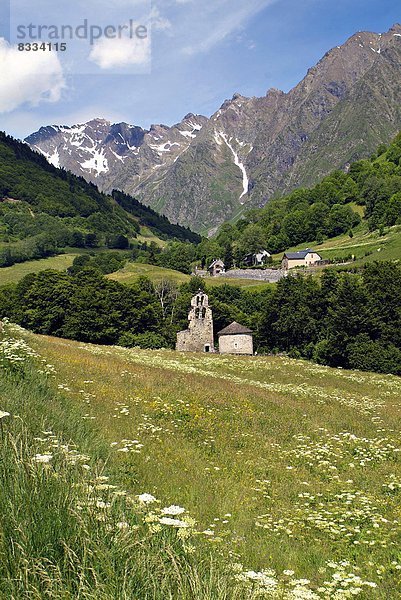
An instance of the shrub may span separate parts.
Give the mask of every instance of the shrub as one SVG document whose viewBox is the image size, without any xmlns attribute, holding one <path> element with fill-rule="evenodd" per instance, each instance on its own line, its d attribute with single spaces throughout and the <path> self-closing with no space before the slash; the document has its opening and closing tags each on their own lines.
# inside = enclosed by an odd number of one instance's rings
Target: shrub
<svg viewBox="0 0 401 600">
<path fill-rule="evenodd" d="M 153 332 L 149 332 L 140 334 L 134 334 L 127 332 L 122 335 L 119 340 L 118 344 L 122 346 L 130 348 L 135 347 L 139 347 L 145 349 L 159 349 L 168 347 L 168 343 L 165 338 L 161 335 Z"/>
</svg>

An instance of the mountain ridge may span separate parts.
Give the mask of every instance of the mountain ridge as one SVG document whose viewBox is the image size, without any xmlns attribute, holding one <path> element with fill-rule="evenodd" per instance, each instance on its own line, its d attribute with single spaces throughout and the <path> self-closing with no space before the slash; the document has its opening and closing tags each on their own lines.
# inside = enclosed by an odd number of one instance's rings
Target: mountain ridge
<svg viewBox="0 0 401 600">
<path fill-rule="evenodd" d="M 70 143 L 65 140 L 66 130 L 51 132 L 45 127 L 25 140 L 50 159 L 96 183 L 106 192 L 116 187 L 133 195 L 174 221 L 184 224 L 202 232 L 209 232 L 228 219 L 234 218 L 249 208 L 263 206 L 272 198 L 303 185 L 310 185 L 334 168 L 344 169 L 352 161 L 369 155 L 379 143 L 390 141 L 401 127 L 401 92 L 397 83 L 401 75 L 401 24 L 395 24 L 387 33 L 357 32 L 343 44 L 328 51 L 288 93 L 271 87 L 264 96 L 248 98 L 237 92 L 209 118 L 188 113 L 181 122 L 172 126 L 152 125 L 149 130 L 129 125 L 90 121 L 77 133 L 89 138 L 86 148 L 80 145 L 73 131 Z M 103 128 L 104 142 L 97 146 L 93 137 Z M 137 135 L 133 146 L 130 135 Z M 85 161 L 83 149 L 89 154 Z"/>
</svg>

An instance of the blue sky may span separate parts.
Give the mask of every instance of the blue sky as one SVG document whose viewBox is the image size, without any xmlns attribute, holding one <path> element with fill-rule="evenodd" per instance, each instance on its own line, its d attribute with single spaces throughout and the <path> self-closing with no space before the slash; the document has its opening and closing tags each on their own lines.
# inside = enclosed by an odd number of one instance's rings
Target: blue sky
<svg viewBox="0 0 401 600">
<path fill-rule="evenodd" d="M 386 31 L 395 23 L 401 21 L 401 6 L 397 0 L 258 0 L 154 0 L 152 7 L 153 24 L 151 62 L 141 75 L 129 67 L 122 71 L 111 64 L 94 69 L 93 73 L 84 75 L 69 74 L 65 64 L 55 56 L 41 58 L 41 63 L 30 65 L 27 59 L 0 38 L 0 128 L 18 137 L 24 137 L 46 123 L 73 124 L 99 116 L 115 122 L 122 121 L 147 127 L 152 123 L 174 124 L 189 112 L 210 115 L 217 110 L 224 100 L 237 92 L 247 96 L 262 96 L 271 86 L 287 91 L 296 84 L 327 50 L 342 43 L 358 30 Z M 108 9 L 112 6 L 116 21 L 124 22 L 130 3 L 139 0 L 107 0 Z M 65 10 L 84 16 L 92 0 L 73 0 Z M 100 16 L 102 0 L 96 0 L 91 13 Z M 37 4 L 23 0 L 14 0 L 28 5 Z"/>
</svg>

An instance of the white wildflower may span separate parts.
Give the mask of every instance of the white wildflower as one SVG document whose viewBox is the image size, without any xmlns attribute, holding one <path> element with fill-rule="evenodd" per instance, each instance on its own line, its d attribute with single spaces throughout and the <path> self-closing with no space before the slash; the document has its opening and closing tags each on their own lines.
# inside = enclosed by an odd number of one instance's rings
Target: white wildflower
<svg viewBox="0 0 401 600">
<path fill-rule="evenodd" d="M 165 525 L 171 526 L 179 528 L 186 528 L 189 526 L 187 522 L 181 520 L 169 518 L 170 517 L 161 517 L 159 520 L 160 524 Z"/>
<path fill-rule="evenodd" d="M 152 495 L 148 493 L 144 493 L 137 496 L 140 503 L 145 504 L 150 504 L 154 502 L 156 502 L 156 498 Z"/>
<path fill-rule="evenodd" d="M 33 461 L 39 463 L 47 464 L 50 463 L 50 462 L 53 457 L 51 454 L 37 454 L 33 457 Z"/>
<path fill-rule="evenodd" d="M 185 508 L 175 505 L 171 505 L 171 506 L 163 508 L 161 512 L 165 515 L 172 515 L 172 516 L 181 514 L 185 512 Z"/>
</svg>

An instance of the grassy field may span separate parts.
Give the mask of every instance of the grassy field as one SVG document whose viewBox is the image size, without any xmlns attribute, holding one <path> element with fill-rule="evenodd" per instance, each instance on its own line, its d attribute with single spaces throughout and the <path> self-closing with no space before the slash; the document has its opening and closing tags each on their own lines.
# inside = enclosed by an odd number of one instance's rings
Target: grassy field
<svg viewBox="0 0 401 600">
<path fill-rule="evenodd" d="M 167 241 L 163 240 L 158 237 L 148 228 L 144 226 L 141 226 L 140 230 L 140 234 L 136 238 L 138 241 L 150 243 L 152 242 L 156 243 L 156 245 L 162 248 L 166 247 L 167 243 Z"/>
<path fill-rule="evenodd" d="M 132 284 L 137 280 L 139 276 L 146 276 L 155 284 L 159 283 L 163 280 L 169 280 L 178 285 L 190 281 L 190 276 L 175 270 L 167 269 L 157 266 L 138 263 L 128 263 L 124 268 L 119 271 L 108 276 L 111 279 L 128 285 Z M 215 278 L 209 277 L 205 280 L 208 286 L 218 286 L 224 284 L 239 286 L 245 288 L 252 288 L 272 285 L 262 281 L 255 281 L 242 279 L 220 278 Z"/>
<path fill-rule="evenodd" d="M 354 238 L 350 238 L 348 234 L 329 239 L 319 245 L 313 241 L 288 249 L 290 251 L 294 251 L 310 247 L 318 251 L 324 259 L 344 258 L 354 254 L 356 260 L 354 264 L 359 265 L 376 260 L 401 260 L 401 227 L 397 226 L 386 229 L 384 234 L 381 237 L 378 232 L 369 232 L 364 223 L 354 230 Z M 274 261 L 282 261 L 283 252 L 273 256 Z"/>
<path fill-rule="evenodd" d="M 181 272 L 152 265 L 130 262 L 124 268 L 117 272 L 106 276 L 110 279 L 129 285 L 134 283 L 141 276 L 145 276 L 152 280 L 152 282 L 156 284 L 167 279 L 178 285 L 189 281 L 190 277 Z"/>
<path fill-rule="evenodd" d="M 36 273 L 46 269 L 65 270 L 72 265 L 74 258 L 79 254 L 78 253 L 67 253 L 53 257 L 16 264 L 10 267 L 0 268 L 0 286 L 12 283 L 16 283 L 30 273 Z"/>
<path fill-rule="evenodd" d="M 401 597 L 401 516 L 400 509 L 401 487 L 401 381 L 398 377 L 336 370 L 282 357 L 232 357 L 179 354 L 172 351 L 147 351 L 95 346 L 24 333 L 23 337 L 52 372 L 54 393 L 61 395 L 67 424 L 70 414 L 80 415 L 82 424 L 91 428 L 89 447 L 97 438 L 108 448 L 107 476 L 133 495 L 148 493 L 161 501 L 160 507 L 174 505 L 176 514 L 188 514 L 196 520 L 195 547 L 200 544 L 202 556 L 215 554 L 241 566 L 236 568 L 248 578 L 268 586 L 267 579 L 285 581 L 294 577 L 311 581 L 297 584 L 311 595 L 266 595 L 275 598 L 347 598 L 352 597 L 389 599 Z M 234 598 L 234 594 L 213 591 L 210 598 Z M 53 428 L 43 405 L 43 428 Z M 178 595 L 171 598 L 204 598 L 199 594 Z M 2 410 L 10 410 L 4 398 Z M 250 591 L 243 598 L 252 598 Z"/>
</svg>

